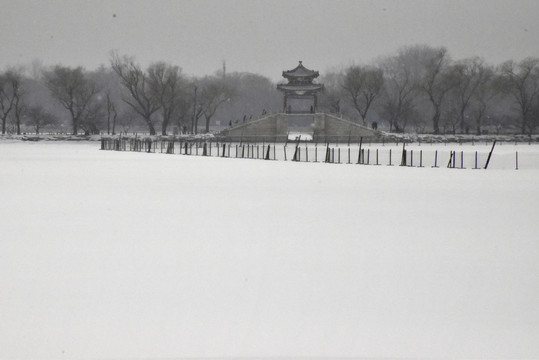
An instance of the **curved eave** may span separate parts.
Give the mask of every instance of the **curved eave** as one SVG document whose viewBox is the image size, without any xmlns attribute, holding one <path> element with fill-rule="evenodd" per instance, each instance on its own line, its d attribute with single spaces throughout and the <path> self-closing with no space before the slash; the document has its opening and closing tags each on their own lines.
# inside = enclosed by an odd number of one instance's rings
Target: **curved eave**
<svg viewBox="0 0 539 360">
<path fill-rule="evenodd" d="M 304 72 L 284 72 L 283 70 L 282 76 L 286 78 L 316 78 L 319 76 L 319 72 L 314 72 L 310 73 Z"/>
<path fill-rule="evenodd" d="M 294 92 L 306 92 L 319 91 L 323 89 L 323 84 L 313 84 L 302 86 L 283 84 L 277 84 L 277 89 L 281 91 Z"/>
</svg>

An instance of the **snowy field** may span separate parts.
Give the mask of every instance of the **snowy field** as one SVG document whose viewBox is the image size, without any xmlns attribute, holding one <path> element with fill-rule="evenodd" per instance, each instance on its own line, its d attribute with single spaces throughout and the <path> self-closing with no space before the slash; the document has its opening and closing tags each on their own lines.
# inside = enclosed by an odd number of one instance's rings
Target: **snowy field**
<svg viewBox="0 0 539 360">
<path fill-rule="evenodd" d="M 539 358 L 539 149 L 533 145 L 497 146 L 489 170 L 446 169 L 447 153 L 440 169 L 422 168 L 229 159 L 177 155 L 98 151 L 99 143 L 38 142 L 31 143 L 0 141 L 0 359 L 123 359 L 200 357 L 453 358 Z M 522 152 L 521 169 L 514 171 L 514 151 Z M 490 145 L 482 144 L 481 153 L 488 153 Z"/>
</svg>

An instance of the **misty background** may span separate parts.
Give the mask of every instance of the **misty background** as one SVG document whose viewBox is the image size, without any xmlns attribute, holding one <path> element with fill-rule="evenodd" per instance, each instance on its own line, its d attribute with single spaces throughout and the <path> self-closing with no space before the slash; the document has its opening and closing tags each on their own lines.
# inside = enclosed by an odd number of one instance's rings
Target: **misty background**
<svg viewBox="0 0 539 360">
<path fill-rule="evenodd" d="M 318 110 L 339 115 L 361 124 L 392 132 L 485 134 L 519 133 L 532 135 L 539 124 L 539 26 L 534 16 L 539 12 L 539 3 L 532 1 L 418 1 L 277 1 L 139 1 L 51 1 L 29 2 L 4 1 L 0 3 L 0 46 L 1 134 L 45 131 L 90 134 L 146 131 L 150 134 L 191 133 L 217 131 L 282 109 L 282 95 L 275 90 L 275 83 L 281 81 L 281 71 L 294 68 L 301 59 L 308 68 L 321 71 L 320 81 L 326 85 Z M 64 98 L 70 83 L 76 84 L 78 98 Z M 132 95 L 134 91 L 151 100 L 144 105 Z M 132 81 L 132 74 L 141 74 L 138 83 Z"/>
<path fill-rule="evenodd" d="M 322 73 L 335 67 L 355 63 L 368 63 L 405 45 L 422 44 L 447 47 L 455 59 L 479 56 L 492 63 L 500 63 L 509 59 L 520 60 L 528 56 L 539 56 L 539 24 L 536 17 L 539 12 L 539 2 L 532 0 L 456 0 L 448 1 L 436 0 L 324 1 L 320 0 L 300 1 L 259 1 L 255 0 L 203 1 L 60 1 L 56 0 L 28 1 L 2 0 L 0 4 L 0 70 L 8 65 L 29 64 L 36 58 L 48 65 L 84 66 L 89 71 L 109 62 L 110 50 L 135 56 L 143 67 L 160 60 L 180 65 L 186 75 L 200 76 L 214 73 L 226 59 L 228 70 L 257 73 L 276 81 L 280 79 L 281 71 L 295 65 L 299 59 Z"/>
</svg>

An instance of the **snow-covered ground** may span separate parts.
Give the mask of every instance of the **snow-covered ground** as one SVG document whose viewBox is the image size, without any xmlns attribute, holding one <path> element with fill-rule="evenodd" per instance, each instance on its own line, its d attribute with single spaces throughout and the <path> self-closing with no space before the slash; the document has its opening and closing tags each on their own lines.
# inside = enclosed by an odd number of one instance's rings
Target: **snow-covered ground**
<svg viewBox="0 0 539 360">
<path fill-rule="evenodd" d="M 497 155 L 507 154 L 506 166 L 495 156 L 488 170 L 345 165 L 283 161 L 264 161 L 125 152 L 98 151 L 99 143 L 29 143 L 0 141 L 0 358 L 65 358 L 292 357 L 296 356 L 383 358 L 539 358 L 539 151 L 533 146 L 519 145 L 531 165 L 514 171 L 514 147 L 504 144 Z"/>
</svg>

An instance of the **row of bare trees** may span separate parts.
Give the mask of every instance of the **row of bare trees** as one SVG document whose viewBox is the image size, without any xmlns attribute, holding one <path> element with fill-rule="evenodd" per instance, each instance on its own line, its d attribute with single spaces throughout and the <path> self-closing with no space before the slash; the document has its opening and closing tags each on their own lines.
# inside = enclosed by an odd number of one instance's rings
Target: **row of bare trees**
<svg viewBox="0 0 539 360">
<path fill-rule="evenodd" d="M 222 127 L 250 119 L 268 111 L 281 109 L 281 96 L 269 79 L 256 74 L 215 72 L 212 76 L 196 77 L 183 75 L 180 67 L 163 62 L 156 62 L 143 69 L 132 57 L 112 52 L 110 58 L 110 64 L 93 71 L 60 65 L 49 68 L 35 65 L 30 72 L 21 67 L 8 69 L 0 74 L 0 116 L 3 134 L 10 132 L 20 134 L 22 130 L 29 128 L 37 133 L 46 128 L 77 134 L 109 133 L 144 130 L 152 134 L 167 134 L 172 130 L 187 133 L 209 132 L 212 125 L 218 124 Z M 326 85 L 318 108 L 323 111 L 342 114 L 364 125 L 376 124 L 385 130 L 398 132 L 469 133 L 481 134 L 487 129 L 502 130 L 531 134 L 539 127 L 539 58 L 528 58 L 518 62 L 508 61 L 495 67 L 476 57 L 462 60 L 452 60 L 446 48 L 421 45 L 402 47 L 395 54 L 380 58 L 371 65 L 356 65 L 326 72 L 320 80 Z"/>
<path fill-rule="evenodd" d="M 495 67 L 476 57 L 453 62 L 445 48 L 417 45 L 402 48 L 394 55 L 378 59 L 374 65 L 355 65 L 325 74 L 321 80 L 325 85 L 326 90 L 322 100 L 324 111 L 343 113 L 365 125 L 375 122 L 387 123 L 389 131 L 404 131 L 412 125 L 416 132 L 432 131 L 437 134 L 442 132 L 481 133 L 485 125 L 512 128 L 516 132 L 532 134 L 539 125 L 539 58 L 528 58 L 519 62 L 509 61 Z"/>
<path fill-rule="evenodd" d="M 172 125 L 180 131 L 195 133 L 199 132 L 199 120 L 205 119 L 204 131 L 209 133 L 211 120 L 222 105 L 237 97 L 237 89 L 222 73 L 197 79 L 183 75 L 179 67 L 162 62 L 156 62 L 144 69 L 131 57 L 112 53 L 110 67 L 103 66 L 95 71 L 86 71 L 81 67 L 71 67 L 59 65 L 41 69 L 37 78 L 27 77 L 23 68 L 12 68 L 0 74 L 0 114 L 2 122 L 2 135 L 9 131 L 21 135 L 21 124 L 31 127 L 37 134 L 46 126 L 58 128 L 62 124 L 69 127 L 69 132 L 73 134 L 94 134 L 102 132 L 113 134 L 117 132 L 140 127 L 141 123 L 151 135 L 155 135 L 159 125 L 161 134 L 166 135 Z"/>
</svg>

